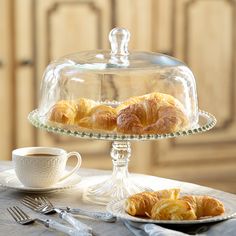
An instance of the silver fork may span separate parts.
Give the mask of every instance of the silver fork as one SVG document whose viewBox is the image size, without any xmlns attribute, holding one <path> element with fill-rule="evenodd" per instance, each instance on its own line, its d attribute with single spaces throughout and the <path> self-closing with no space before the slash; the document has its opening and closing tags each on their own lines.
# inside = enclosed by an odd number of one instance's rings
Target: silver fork
<svg viewBox="0 0 236 236">
<path fill-rule="evenodd" d="M 93 212 L 85 210 L 78 208 L 74 208 L 66 207 L 66 208 L 62 210 L 65 210 L 73 214 L 78 214 L 86 216 L 100 220 L 107 222 L 114 222 L 116 221 L 116 217 L 111 214 L 112 213 L 104 212 Z M 39 199 L 42 203 L 43 202 L 49 206 L 51 206 L 52 209 L 55 208 L 48 198 L 44 197 L 41 197 L 41 200 Z"/>
<path fill-rule="evenodd" d="M 61 224 L 53 220 L 49 219 L 33 218 L 32 218 L 28 215 L 21 209 L 17 206 L 15 206 L 7 208 L 7 210 L 16 222 L 23 225 L 30 224 L 34 223 L 35 221 L 40 223 L 49 228 L 51 228 L 61 232 L 63 232 L 71 236 L 81 236 L 81 235 L 85 236 L 89 236 L 92 234 L 86 234 L 82 231 L 80 232 L 76 230 Z"/>
<path fill-rule="evenodd" d="M 81 230 L 89 233 L 92 234 L 92 228 L 87 225 L 76 219 L 69 213 L 68 213 L 64 210 L 58 209 L 60 208 L 55 208 L 50 204 L 47 202 L 45 198 L 40 198 L 42 197 L 35 198 L 35 199 L 28 196 L 26 196 L 23 200 L 22 198 L 22 203 L 26 206 L 35 211 L 44 214 L 46 214 L 55 212 L 59 214 L 59 217 L 63 219 L 69 223 L 79 231 L 81 231 Z"/>
<path fill-rule="evenodd" d="M 117 218 L 111 214 L 107 212 L 94 212 L 85 210 L 78 208 L 73 208 L 68 207 L 61 209 L 76 215 L 78 214 L 79 215 L 88 216 L 88 217 L 103 221 L 113 223 L 111 222 L 115 222 Z M 34 198 L 27 196 L 22 200 L 24 200 L 32 202 L 40 202 L 42 206 L 43 205 L 45 205 L 49 206 L 45 209 L 45 214 L 53 212 L 55 212 L 55 209 L 59 209 L 60 208 L 55 208 L 48 198 L 44 197 L 40 197 Z"/>
</svg>

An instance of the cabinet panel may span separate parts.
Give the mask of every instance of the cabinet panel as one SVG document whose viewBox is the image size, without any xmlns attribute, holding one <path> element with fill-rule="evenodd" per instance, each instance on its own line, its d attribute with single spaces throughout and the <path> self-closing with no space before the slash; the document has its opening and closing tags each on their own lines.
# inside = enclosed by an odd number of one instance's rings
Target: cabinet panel
<svg viewBox="0 0 236 236">
<path fill-rule="evenodd" d="M 152 37 L 152 51 L 165 53 L 166 54 L 174 56 L 173 55 L 174 51 L 173 53 L 174 47 L 173 49 L 174 29 L 175 13 L 174 8 L 176 1 L 170 0 L 153 0 L 152 3 L 152 8 L 151 12 L 152 16 L 152 33 L 150 37 L 151 39 Z"/>
<path fill-rule="evenodd" d="M 184 61 L 193 71 L 196 78 L 200 108 L 213 113 L 216 117 L 218 121 L 216 128 L 209 132 L 202 134 L 170 140 L 159 141 L 154 150 L 153 160 L 154 164 L 153 172 L 164 176 L 191 181 L 223 188 L 224 184 L 229 180 L 229 186 L 225 185 L 225 189 L 232 185 L 229 179 L 235 178 L 236 162 L 236 150 L 235 146 L 236 140 L 235 106 L 236 102 L 234 96 L 236 88 L 235 79 L 236 81 L 235 68 L 236 64 L 235 43 L 236 29 L 235 25 L 236 19 L 236 2 L 232 0 L 233 1 L 181 0 L 175 2 L 174 9 L 175 20 L 173 23 L 174 31 L 173 40 L 174 56 Z M 220 173 L 221 179 L 215 177 Z M 222 173 L 227 171 L 227 175 Z M 233 187 L 231 191 L 236 191 Z"/>
<path fill-rule="evenodd" d="M 176 139 L 173 143 L 172 147 L 185 146 L 198 147 L 202 144 L 207 151 L 210 144 L 212 148 L 218 143 L 231 143 L 236 141 L 235 131 L 236 125 L 234 121 L 235 105 L 235 98 L 234 94 L 236 89 L 235 82 L 235 59 L 236 59 L 234 38 L 236 32 L 234 27 L 236 18 L 235 11 L 235 4 L 230 4 L 230 1 L 183 1 L 179 1 L 176 10 L 176 32 L 177 46 L 181 43 L 184 47 L 176 47 L 176 56 L 184 60 L 193 71 L 195 75 L 197 84 L 199 100 L 199 107 L 212 113 L 217 117 L 218 123 L 216 128 L 211 132 L 201 135 L 180 139 Z M 208 143 L 207 147 L 203 143 Z"/>
<path fill-rule="evenodd" d="M 221 188 L 227 190 L 236 191 L 234 184 L 236 166 L 235 162 L 236 154 L 235 144 L 236 140 L 235 106 L 236 102 L 234 94 L 236 89 L 235 80 L 235 45 L 236 29 L 235 25 L 236 19 L 236 2 L 232 0 L 180 0 L 176 1 L 168 0 L 138 1 L 131 0 L 127 1 L 116 1 L 117 24 L 128 28 L 131 33 L 131 48 L 137 50 L 147 50 L 166 53 L 174 56 L 185 62 L 193 71 L 196 78 L 199 100 L 199 108 L 211 112 L 218 118 L 218 126 L 211 131 L 204 134 L 168 140 L 161 140 L 145 143 L 137 142 L 133 159 L 135 170 L 162 176 L 200 183 Z M 217 179 L 217 174 L 223 177 Z"/>
<path fill-rule="evenodd" d="M 52 0 L 50 1 L 37 1 L 34 8 L 35 14 L 35 33 L 37 36 L 35 40 L 37 65 L 36 66 L 37 86 L 34 91 L 39 91 L 39 87 L 44 69 L 50 61 L 70 53 L 83 50 L 91 50 L 108 47 L 108 34 L 111 28 L 111 1 L 107 0 L 75 1 L 66 1 Z M 76 138 L 57 135 L 38 130 L 37 130 L 36 137 L 37 145 L 46 145 L 63 147 L 67 150 L 77 150 L 85 157 L 83 160 L 83 167 L 106 168 L 110 168 L 111 164 L 109 158 L 110 146 L 110 142 L 84 140 Z"/>
<path fill-rule="evenodd" d="M 233 95 L 235 88 L 234 79 L 235 81 L 235 50 L 234 39 L 236 30 L 235 29 L 235 6 L 234 1 L 189 1 L 182 5 L 183 15 L 184 15 L 182 25 L 176 26 L 180 31 L 180 27 L 183 27 L 184 31 L 181 39 L 178 37 L 182 41 L 183 45 L 182 58 L 191 68 L 196 76 L 196 80 L 198 85 L 199 105 L 202 109 L 206 109 L 216 115 L 218 120 L 217 127 L 225 127 L 231 123 L 234 110 L 234 99 Z M 178 55 L 178 50 L 175 54 Z"/>
<path fill-rule="evenodd" d="M 49 59 L 61 57 L 65 52 L 68 54 L 73 53 L 77 51 L 101 48 L 101 33 L 99 28 L 102 22 L 101 23 L 100 13 L 99 9 L 94 6 L 93 3 L 89 4 L 79 4 L 75 2 L 68 4 L 58 4 L 49 10 L 47 16 L 47 35 L 48 47 Z"/>
<path fill-rule="evenodd" d="M 129 29 L 131 36 L 129 47 L 130 50 L 142 50 L 149 51 L 160 52 L 172 55 L 173 53 L 173 36 L 174 30 L 173 23 L 175 19 L 174 10 L 174 6 L 176 1 L 170 0 L 145 0 L 147 1 L 139 0 L 116 0 L 116 25 L 122 27 Z"/>
<path fill-rule="evenodd" d="M 121 27 L 125 27 L 130 31 L 131 35 L 129 46 L 129 50 L 151 50 L 152 44 L 151 32 L 152 28 L 152 14 L 149 13 L 152 11 L 152 0 L 145 0 L 147 1 L 139 0 L 120 0 L 116 2 L 116 26 Z"/>
<path fill-rule="evenodd" d="M 13 146 L 13 121 L 12 117 L 13 113 L 13 95 L 11 86 L 13 81 L 12 64 L 12 30 L 11 26 L 12 26 L 11 10 L 11 6 L 10 1 L 4 0 L 0 0 L 0 14 L 1 18 L 0 25 L 0 102 L 1 106 L 0 107 L 0 128 L 1 132 L 0 141 L 0 159 L 7 160 L 11 159 L 11 150 Z"/>
<path fill-rule="evenodd" d="M 15 80 L 14 87 L 16 99 L 15 98 L 16 109 L 16 113 L 15 120 L 17 129 L 16 136 L 16 147 L 29 146 L 34 146 L 34 127 L 28 122 L 27 117 L 30 111 L 34 110 L 35 98 L 36 100 L 35 89 L 36 79 L 34 76 L 34 71 L 35 59 L 33 56 L 33 41 L 34 37 L 33 32 L 33 25 L 34 21 L 32 9 L 33 9 L 33 2 L 30 0 L 15 0 L 14 16 L 15 40 L 14 42 L 15 46 Z"/>
</svg>

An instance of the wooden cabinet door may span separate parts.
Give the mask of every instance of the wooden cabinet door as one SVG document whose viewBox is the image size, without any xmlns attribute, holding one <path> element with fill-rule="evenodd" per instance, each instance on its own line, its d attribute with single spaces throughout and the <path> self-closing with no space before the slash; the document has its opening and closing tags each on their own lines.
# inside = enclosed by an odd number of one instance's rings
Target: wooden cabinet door
<svg viewBox="0 0 236 236">
<path fill-rule="evenodd" d="M 111 10 L 112 6 L 110 0 L 87 0 L 89 1 L 52 0 L 48 1 L 40 0 L 35 2 L 33 9 L 35 19 L 33 28 L 35 36 L 35 56 L 36 82 L 34 91 L 39 91 L 41 81 L 44 69 L 52 60 L 74 52 L 88 50 L 105 49 L 109 48 L 108 34 L 112 27 L 112 21 Z M 36 145 L 43 146 L 56 146 L 64 148 L 69 151 L 73 150 L 81 153 L 83 157 L 83 167 L 104 168 L 111 168 L 111 161 L 109 156 L 110 148 L 110 142 L 102 141 L 93 141 L 58 135 L 36 129 L 35 136 Z"/>
<path fill-rule="evenodd" d="M 149 0 L 145 1 L 139 0 L 118 0 L 116 4 L 117 26 L 127 27 L 131 33 L 130 48 L 137 50 L 147 50 L 169 54 L 185 62 L 193 72 L 196 79 L 200 109 L 213 113 L 218 121 L 216 128 L 209 132 L 197 135 L 168 140 L 159 140 L 145 143 L 145 148 L 140 148 L 144 143 L 137 144 L 140 149 L 138 161 L 140 166 L 134 165 L 135 170 L 161 176 L 189 181 L 212 186 L 231 191 L 236 191 L 235 187 L 236 171 L 236 124 L 235 119 L 236 99 L 235 95 L 236 85 L 236 54 L 235 45 L 236 29 L 235 25 L 236 19 L 236 0 L 210 0 Z"/>
<path fill-rule="evenodd" d="M 1 18 L 0 23 L 0 105 L 1 103 L 0 110 L 0 130 L 1 134 L 0 139 L 0 160 L 7 160 L 11 159 L 11 150 L 13 146 L 13 116 L 15 113 L 13 103 L 13 97 L 14 95 L 12 91 L 13 76 L 12 69 L 12 35 L 11 6 L 11 2 L 7 0 L 0 0 L 0 14 Z"/>
<path fill-rule="evenodd" d="M 36 80 L 35 76 L 36 66 L 36 61 L 34 57 L 35 51 L 35 47 L 34 42 L 35 36 L 33 31 L 35 19 L 33 13 L 34 1 L 30 0 L 15 0 L 14 3 L 14 31 L 15 59 L 15 68 L 14 66 L 15 83 L 13 84 L 15 93 L 15 101 L 16 111 L 15 119 L 16 129 L 15 133 L 16 143 L 16 147 L 35 146 L 35 129 L 29 122 L 27 118 L 28 114 L 34 109 L 36 100 Z"/>
<path fill-rule="evenodd" d="M 114 6 L 115 1 L 109 0 L 78 0 L 74 1 L 66 0 L 35 1 L 29 0 L 16 0 L 15 15 L 16 41 L 16 59 L 17 63 L 16 72 L 16 82 L 15 86 L 16 92 L 17 120 L 16 118 L 17 128 L 16 139 L 18 147 L 31 145 L 40 146 L 56 146 L 64 148 L 69 151 L 76 150 L 82 154 L 83 158 L 83 167 L 104 168 L 111 168 L 110 149 L 111 143 L 107 141 L 94 141 L 86 140 L 54 134 L 34 128 L 27 120 L 27 116 L 30 111 L 37 108 L 39 89 L 43 73 L 48 63 L 53 60 L 67 54 L 78 51 L 96 49 L 106 49 L 110 48 L 108 37 L 110 31 L 116 24 L 115 14 L 117 10 Z M 149 148 L 149 143 L 138 143 L 136 142 L 132 144 L 133 156 L 131 159 L 131 169 L 138 170 L 146 173 L 149 169 L 149 165 L 143 165 L 144 159 L 148 160 L 150 155 Z M 143 150 L 145 150 L 145 157 L 143 157 Z"/>
<path fill-rule="evenodd" d="M 236 75 L 235 71 L 236 65 L 236 54 L 235 45 L 236 29 L 235 25 L 236 19 L 236 3 L 234 0 L 230 1 L 181 0 L 174 3 L 173 10 L 174 15 L 173 26 L 173 36 L 172 40 L 174 56 L 184 61 L 192 70 L 195 76 L 197 85 L 199 104 L 200 109 L 208 111 L 215 115 L 218 121 L 216 128 L 209 132 L 198 135 L 159 142 L 155 152 L 156 170 L 155 172 L 165 176 L 187 180 L 217 187 L 232 191 L 236 191 L 231 188 L 233 183 L 235 187 L 236 171 L 236 124 L 235 119 L 236 99 L 235 95 L 236 89 Z"/>
</svg>

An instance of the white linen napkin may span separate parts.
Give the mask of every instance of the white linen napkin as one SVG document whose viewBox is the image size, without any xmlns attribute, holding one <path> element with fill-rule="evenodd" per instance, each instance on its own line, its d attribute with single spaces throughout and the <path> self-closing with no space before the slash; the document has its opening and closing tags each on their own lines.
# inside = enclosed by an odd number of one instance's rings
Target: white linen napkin
<svg viewBox="0 0 236 236">
<path fill-rule="evenodd" d="M 154 224 L 148 224 L 138 223 L 127 220 L 123 220 L 123 222 L 128 229 L 136 236 L 187 236 L 191 235 L 208 236 L 229 236 L 236 235 L 236 218 L 232 218 L 232 219 L 216 223 L 210 223 L 198 225 L 197 224 L 193 225 L 171 225 L 173 226 L 167 225 L 165 229 L 165 225 L 162 226 Z"/>
<path fill-rule="evenodd" d="M 128 229 L 136 236 L 185 236 L 189 235 L 181 232 L 175 231 L 165 228 L 162 227 L 158 225 L 152 224 L 147 224 L 137 223 L 126 220 L 123 222 Z"/>
</svg>

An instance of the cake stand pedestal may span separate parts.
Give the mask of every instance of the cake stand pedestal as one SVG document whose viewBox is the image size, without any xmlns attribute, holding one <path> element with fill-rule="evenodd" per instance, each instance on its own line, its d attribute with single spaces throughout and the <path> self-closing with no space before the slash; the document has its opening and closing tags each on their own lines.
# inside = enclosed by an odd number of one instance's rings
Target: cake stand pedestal
<svg viewBox="0 0 236 236">
<path fill-rule="evenodd" d="M 124 141 L 115 141 L 112 143 L 111 156 L 113 164 L 113 169 L 111 177 L 104 181 L 98 184 L 88 187 L 84 193 L 82 198 L 86 201 L 93 202 L 99 204 L 106 204 L 113 199 L 121 199 L 127 197 L 131 195 L 139 192 L 152 190 L 137 183 L 132 180 L 128 171 L 128 164 L 131 154 L 131 147 L 130 142 Z"/>
</svg>

